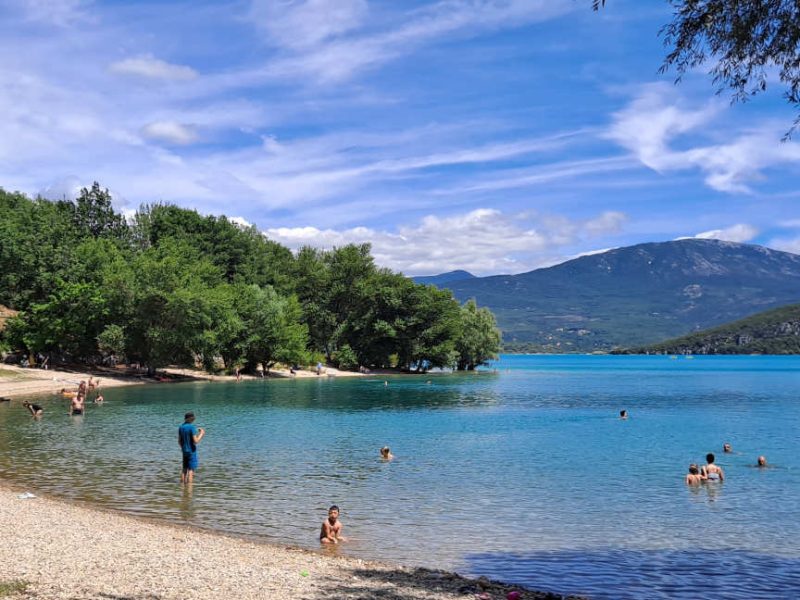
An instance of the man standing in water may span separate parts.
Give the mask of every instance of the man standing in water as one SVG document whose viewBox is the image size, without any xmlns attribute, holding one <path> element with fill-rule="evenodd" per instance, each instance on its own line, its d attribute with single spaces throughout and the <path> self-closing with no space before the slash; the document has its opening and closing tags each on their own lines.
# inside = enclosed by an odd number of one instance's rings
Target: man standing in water
<svg viewBox="0 0 800 600">
<path fill-rule="evenodd" d="M 191 412 L 185 413 L 185 421 L 179 428 L 178 440 L 182 451 L 183 460 L 182 464 L 181 483 L 191 483 L 193 480 L 194 472 L 197 468 L 198 464 L 196 443 L 199 443 L 205 434 L 205 430 L 194 425 L 195 415 Z"/>
</svg>

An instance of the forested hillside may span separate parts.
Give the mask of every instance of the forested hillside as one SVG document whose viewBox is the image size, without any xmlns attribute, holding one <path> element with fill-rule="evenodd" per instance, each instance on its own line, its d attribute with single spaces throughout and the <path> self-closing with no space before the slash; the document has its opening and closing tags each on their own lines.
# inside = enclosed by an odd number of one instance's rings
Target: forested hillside
<svg viewBox="0 0 800 600">
<path fill-rule="evenodd" d="M 800 354 L 800 303 L 760 313 L 738 321 L 661 343 L 623 351 L 625 353 L 704 354 Z"/>
<path fill-rule="evenodd" d="M 207 368 L 268 367 L 276 363 L 306 364 L 325 359 L 342 368 L 391 367 L 410 369 L 453 366 L 472 369 L 497 353 L 499 338 L 492 313 L 471 303 L 460 306 L 450 292 L 423 285 L 374 264 L 369 245 L 350 245 L 326 251 L 305 247 L 296 254 L 265 237 L 253 227 L 244 229 L 222 216 L 202 216 L 194 211 L 163 204 L 143 205 L 129 222 L 113 209 L 109 193 L 98 185 L 83 190 L 75 202 L 34 199 L 0 190 L 0 303 L 21 313 L 7 321 L 0 343 L 8 349 L 50 356 L 52 361 L 136 361 L 154 368 L 169 364 L 202 364 Z"/>
</svg>

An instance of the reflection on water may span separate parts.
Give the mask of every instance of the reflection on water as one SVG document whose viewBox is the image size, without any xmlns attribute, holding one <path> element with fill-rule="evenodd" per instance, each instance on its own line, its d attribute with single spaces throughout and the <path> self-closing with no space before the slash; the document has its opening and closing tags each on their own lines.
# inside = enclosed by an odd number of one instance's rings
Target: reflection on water
<svg viewBox="0 0 800 600">
<path fill-rule="evenodd" d="M 358 556 L 463 570 L 561 591 L 584 591 L 584 583 L 610 581 L 637 597 L 637 577 L 649 582 L 650 558 L 666 566 L 656 573 L 666 586 L 680 584 L 684 561 L 700 548 L 714 547 L 727 559 L 751 553 L 793 566 L 800 553 L 800 407 L 794 397 L 800 382 L 800 358 L 742 357 L 685 361 L 656 357 L 514 357 L 501 362 L 500 374 L 439 375 L 383 379 L 319 379 L 221 384 L 183 384 L 110 389 L 103 406 L 90 405 L 83 417 L 67 417 L 68 403 L 57 397 L 44 398 L 45 418 L 35 422 L 18 402 L 0 405 L 0 478 L 13 479 L 36 490 L 94 502 L 130 513 L 317 549 L 319 527 L 331 503 L 340 505 L 348 543 L 335 551 Z M 200 467 L 193 487 L 181 486 L 177 428 L 188 409 L 208 432 L 199 446 Z M 706 452 L 714 450 L 727 475 L 724 483 L 687 488 L 682 481 L 689 462 L 703 463 Z M 576 574 L 542 580 L 540 567 L 521 561 L 563 556 L 574 562 Z M 609 555 L 628 562 L 630 586 L 608 573 Z M 782 467 L 768 472 L 750 467 L 761 453 Z M 397 459 L 382 462 L 377 450 L 388 444 Z M 722 455 L 722 441 L 731 442 L 738 453 Z M 626 422 L 617 417 L 622 407 L 631 415 Z M 672 582 L 667 567 L 678 569 Z M 736 587 L 725 579 L 726 593 Z M 715 582 L 722 574 L 703 575 Z M 749 598 L 741 585 L 739 598 Z"/>
</svg>

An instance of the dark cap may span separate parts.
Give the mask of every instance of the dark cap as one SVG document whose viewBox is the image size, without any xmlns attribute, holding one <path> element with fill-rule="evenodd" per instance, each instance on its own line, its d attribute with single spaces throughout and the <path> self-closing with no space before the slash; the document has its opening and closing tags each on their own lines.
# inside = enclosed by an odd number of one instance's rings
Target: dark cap
<svg viewBox="0 0 800 600">
<path fill-rule="evenodd" d="M 195 416 L 193 412 L 187 412 L 185 415 L 185 420 L 195 419 L 194 418 Z"/>
</svg>

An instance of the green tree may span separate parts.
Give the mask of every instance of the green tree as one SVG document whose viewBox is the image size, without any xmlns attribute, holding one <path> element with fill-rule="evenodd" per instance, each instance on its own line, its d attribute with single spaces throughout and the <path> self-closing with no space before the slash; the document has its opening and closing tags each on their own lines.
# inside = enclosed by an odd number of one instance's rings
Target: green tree
<svg viewBox="0 0 800 600">
<path fill-rule="evenodd" d="M 305 361 L 308 337 L 307 328 L 300 320 L 302 309 L 296 297 L 282 297 L 271 287 L 261 288 L 249 285 L 238 300 L 238 308 L 244 322 L 245 336 L 243 343 L 243 351 L 249 370 L 253 370 L 259 364 L 266 372 L 277 363 L 292 364 Z"/>
<path fill-rule="evenodd" d="M 486 308 L 478 308 L 476 303 L 472 298 L 461 307 L 461 329 L 455 345 L 458 356 L 457 366 L 458 370 L 473 370 L 477 367 L 488 363 L 488 361 L 497 359 L 501 342 L 501 333 L 497 327 L 494 315 Z"/>
<path fill-rule="evenodd" d="M 443 368 L 455 366 L 456 360 L 455 341 L 458 335 L 460 323 L 460 307 L 448 290 L 441 290 L 431 286 L 415 284 L 404 290 L 403 315 L 398 321 L 398 340 L 397 353 L 400 366 L 406 370 L 426 371 L 431 368 Z"/>
<path fill-rule="evenodd" d="M 109 315 L 108 305 L 102 291 L 94 286 L 84 283 L 72 283 L 60 282 L 56 289 L 45 302 L 32 305 L 29 309 L 9 321 L 10 337 L 17 347 L 23 347 L 34 353 L 57 353 L 73 359 L 85 359 L 95 356 L 98 352 L 97 337 L 104 328 Z"/>
<path fill-rule="evenodd" d="M 112 199 L 108 189 L 102 189 L 98 183 L 94 182 L 90 188 L 82 188 L 74 204 L 74 222 L 78 231 L 93 237 L 102 237 L 125 238 L 128 233 L 124 218 L 115 212 L 112 205 Z"/>
<path fill-rule="evenodd" d="M 173 239 L 168 239 L 138 256 L 133 265 L 135 282 L 134 307 L 128 332 L 128 356 L 155 368 L 170 364 L 193 365 L 198 358 L 209 361 L 209 332 L 213 329 L 215 305 L 210 290 L 222 283 L 219 269 L 209 261 L 201 257 L 192 245 Z"/>
</svg>

